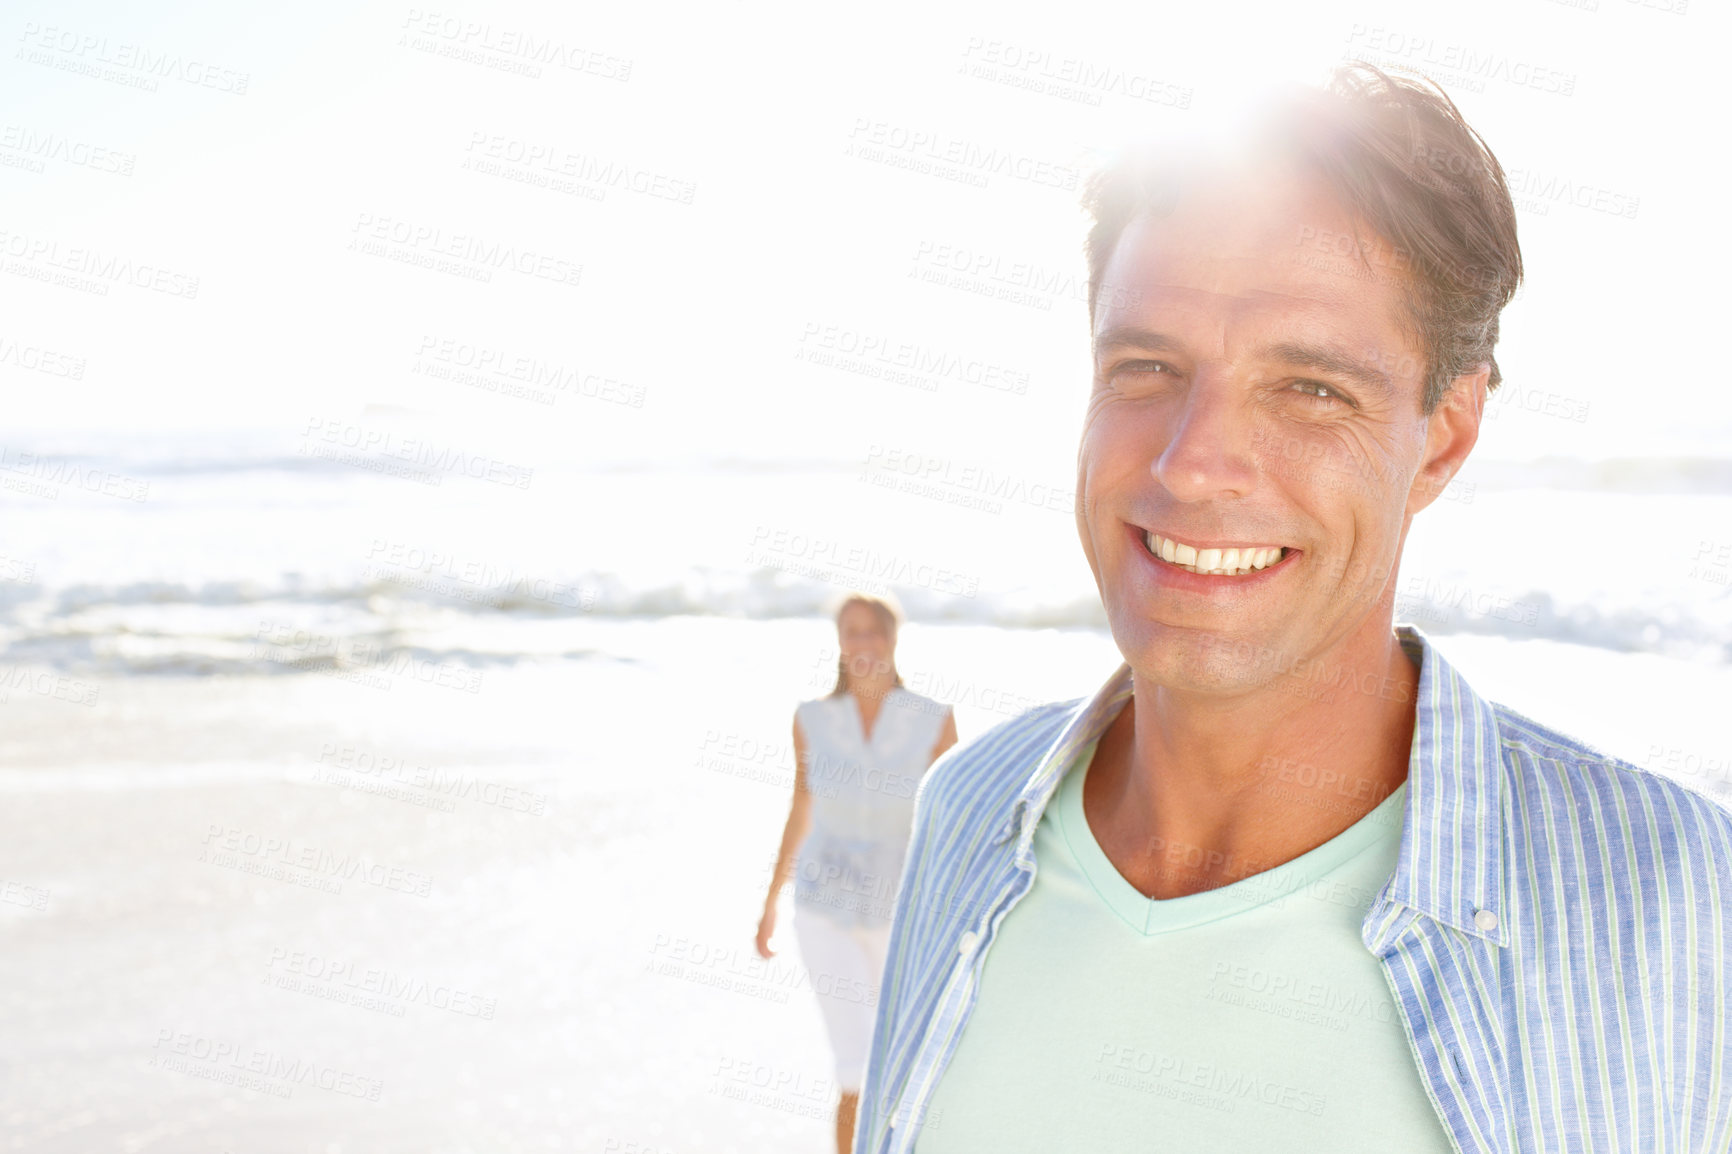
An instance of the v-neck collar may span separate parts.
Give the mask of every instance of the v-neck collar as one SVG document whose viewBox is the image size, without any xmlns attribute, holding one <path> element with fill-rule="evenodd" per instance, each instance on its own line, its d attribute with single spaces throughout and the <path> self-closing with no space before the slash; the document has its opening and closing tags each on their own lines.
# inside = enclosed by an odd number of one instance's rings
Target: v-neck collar
<svg viewBox="0 0 1732 1154">
<path fill-rule="evenodd" d="M 1463 933 L 1501 947 L 1511 943 L 1508 918 L 1496 921 L 1486 930 L 1477 919 L 1478 912 L 1496 908 L 1505 872 L 1501 795 L 1505 785 L 1495 705 L 1477 694 L 1418 627 L 1404 622 L 1393 629 L 1405 652 L 1420 667 L 1415 726 L 1404 793 L 1404 823 L 1396 869 L 1387 890 L 1388 901 L 1405 905 Z M 1128 663 L 1123 663 L 1091 700 L 1072 702 L 1069 718 L 1021 788 L 1006 829 L 1016 832 L 1018 868 L 1033 868 L 1033 832 L 1065 770 L 1083 744 L 1100 736 L 1132 695 L 1132 674 Z M 1365 930 L 1368 946 L 1374 938 L 1369 914 Z"/>
<path fill-rule="evenodd" d="M 843 694 L 848 699 L 851 714 L 863 745 L 869 748 L 884 719 L 886 706 L 891 698 L 902 687 L 892 686 L 882 697 L 872 725 L 872 732 L 868 734 L 860 705 L 860 698 L 850 690 Z"/>
<path fill-rule="evenodd" d="M 1084 784 L 1099 737 L 1090 741 L 1059 785 L 1055 815 L 1059 833 L 1098 896 L 1131 928 L 1148 937 L 1194 928 L 1256 907 L 1280 902 L 1305 890 L 1382 840 L 1398 841 L 1404 811 L 1406 781 L 1349 827 L 1317 846 L 1281 864 L 1212 889 L 1167 899 L 1152 899 L 1135 888 L 1108 858 L 1087 822 L 1082 800 Z"/>
</svg>

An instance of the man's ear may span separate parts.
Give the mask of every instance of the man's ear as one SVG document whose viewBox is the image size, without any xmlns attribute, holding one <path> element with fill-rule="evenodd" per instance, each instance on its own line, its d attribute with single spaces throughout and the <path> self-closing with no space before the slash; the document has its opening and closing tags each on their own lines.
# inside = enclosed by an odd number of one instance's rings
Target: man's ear
<svg viewBox="0 0 1732 1154">
<path fill-rule="evenodd" d="M 1426 439 L 1420 466 L 1409 492 L 1406 513 L 1409 518 L 1433 502 L 1459 470 L 1477 441 L 1489 383 L 1490 365 L 1482 364 L 1474 371 L 1455 378 L 1434 410 L 1426 419 Z"/>
</svg>

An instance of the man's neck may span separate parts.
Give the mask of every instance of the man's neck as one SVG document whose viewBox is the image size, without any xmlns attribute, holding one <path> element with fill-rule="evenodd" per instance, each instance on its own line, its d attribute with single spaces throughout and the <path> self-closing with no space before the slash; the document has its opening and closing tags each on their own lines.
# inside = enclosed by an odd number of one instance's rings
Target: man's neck
<svg viewBox="0 0 1732 1154">
<path fill-rule="evenodd" d="M 1418 673 L 1393 633 L 1384 633 L 1388 645 L 1362 643 L 1356 652 L 1333 652 L 1320 667 L 1307 669 L 1233 703 L 1209 702 L 1133 679 L 1133 696 L 1101 738 L 1085 782 L 1084 807 L 1091 828 L 1109 859 L 1138 890 L 1160 900 L 1219 887 L 1284 863 L 1326 842 L 1359 820 L 1405 780 L 1411 751 Z"/>
</svg>

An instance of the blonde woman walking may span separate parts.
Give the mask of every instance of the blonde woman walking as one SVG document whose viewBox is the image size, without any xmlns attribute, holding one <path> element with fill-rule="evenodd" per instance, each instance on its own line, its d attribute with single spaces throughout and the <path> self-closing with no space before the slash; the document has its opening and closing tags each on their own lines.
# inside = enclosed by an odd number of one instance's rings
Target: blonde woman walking
<svg viewBox="0 0 1732 1154">
<path fill-rule="evenodd" d="M 849 1154 L 890 930 L 891 916 L 911 829 L 915 789 L 929 766 L 958 740 L 951 707 L 905 688 L 895 667 L 894 650 L 901 613 L 891 599 L 853 592 L 843 600 L 836 614 L 839 653 L 837 683 L 831 694 L 799 703 L 793 727 L 796 768 L 794 794 L 757 935 L 757 952 L 768 959 L 781 887 L 793 876 L 796 880 L 794 928 L 834 1053 L 839 1100 L 836 1135 L 839 1154 Z"/>
</svg>

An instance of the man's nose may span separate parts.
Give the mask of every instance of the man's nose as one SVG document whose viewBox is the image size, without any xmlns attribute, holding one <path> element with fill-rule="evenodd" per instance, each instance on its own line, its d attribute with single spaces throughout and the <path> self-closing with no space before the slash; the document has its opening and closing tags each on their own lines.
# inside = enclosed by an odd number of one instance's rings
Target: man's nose
<svg viewBox="0 0 1732 1154">
<path fill-rule="evenodd" d="M 1244 497 L 1255 488 L 1257 473 L 1252 447 L 1254 413 L 1231 383 L 1214 376 L 1199 376 L 1186 392 L 1164 448 L 1152 466 L 1157 480 L 1180 501 L 1204 501 L 1225 497 Z"/>
</svg>

